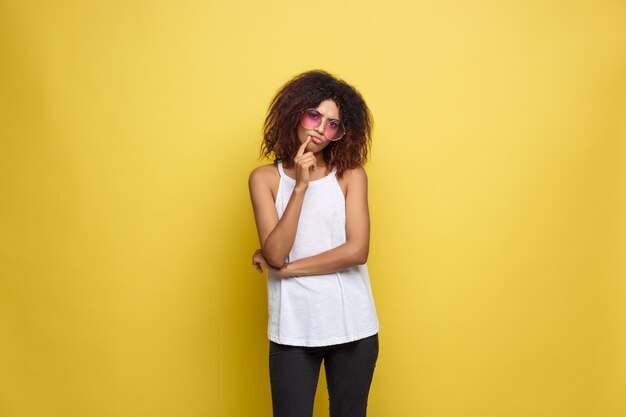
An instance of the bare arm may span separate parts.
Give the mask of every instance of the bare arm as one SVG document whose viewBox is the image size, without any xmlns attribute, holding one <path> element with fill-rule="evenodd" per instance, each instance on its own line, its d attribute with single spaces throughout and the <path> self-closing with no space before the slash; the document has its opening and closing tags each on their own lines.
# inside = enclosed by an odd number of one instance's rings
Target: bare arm
<svg viewBox="0 0 626 417">
<path fill-rule="evenodd" d="M 325 274 L 336 272 L 347 268 L 365 263 L 367 259 L 369 250 L 369 213 L 367 197 L 367 177 L 363 168 L 357 168 L 346 173 L 345 177 L 347 185 L 346 200 L 346 243 L 329 250 L 313 256 L 299 259 L 280 268 L 271 268 L 272 272 L 280 277 Z M 257 256 L 257 262 L 253 261 L 258 270 L 260 263 Z"/>
<path fill-rule="evenodd" d="M 298 223 L 306 190 L 309 182 L 309 170 L 315 168 L 315 158 L 312 152 L 303 153 L 310 139 L 307 139 L 300 147 L 294 160 L 296 168 L 296 185 L 283 214 L 279 220 L 271 191 L 271 182 L 273 178 L 267 170 L 257 169 L 252 172 L 249 179 L 249 187 L 262 254 L 268 263 L 277 268 L 284 267 L 286 259 L 294 243 Z"/>
</svg>

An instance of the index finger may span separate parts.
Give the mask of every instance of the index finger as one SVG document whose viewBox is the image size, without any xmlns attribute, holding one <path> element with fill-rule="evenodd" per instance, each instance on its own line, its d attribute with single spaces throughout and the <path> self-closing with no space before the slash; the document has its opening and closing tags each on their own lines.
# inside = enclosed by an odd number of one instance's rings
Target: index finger
<svg viewBox="0 0 626 417">
<path fill-rule="evenodd" d="M 304 152 L 306 147 L 310 141 L 310 135 L 309 135 L 299 148 L 296 154 L 296 156 L 302 156 Z"/>
</svg>

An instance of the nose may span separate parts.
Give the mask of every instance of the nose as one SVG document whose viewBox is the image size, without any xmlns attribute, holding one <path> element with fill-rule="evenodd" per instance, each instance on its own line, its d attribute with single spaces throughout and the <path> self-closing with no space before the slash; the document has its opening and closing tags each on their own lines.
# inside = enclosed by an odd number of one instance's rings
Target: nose
<svg viewBox="0 0 626 417">
<path fill-rule="evenodd" d="M 321 120 L 319 125 L 315 128 L 315 131 L 319 133 L 320 135 L 324 135 L 324 132 L 326 124 L 326 120 L 322 119 L 324 120 Z"/>
</svg>

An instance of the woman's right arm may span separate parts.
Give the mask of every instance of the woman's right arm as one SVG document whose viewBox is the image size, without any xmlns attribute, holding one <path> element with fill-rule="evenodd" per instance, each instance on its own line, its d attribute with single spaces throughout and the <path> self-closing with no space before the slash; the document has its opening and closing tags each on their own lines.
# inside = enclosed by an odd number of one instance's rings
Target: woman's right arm
<svg viewBox="0 0 626 417">
<path fill-rule="evenodd" d="M 296 170 L 296 184 L 282 216 L 279 220 L 271 190 L 272 182 L 276 177 L 268 170 L 263 167 L 255 169 L 249 177 L 249 189 L 262 253 L 268 263 L 276 268 L 280 268 L 284 265 L 294 243 L 298 223 L 306 190 L 309 182 L 309 170 L 315 166 L 315 157 L 311 152 L 303 153 L 310 139 L 307 139 L 300 147 L 294 159 Z"/>
</svg>

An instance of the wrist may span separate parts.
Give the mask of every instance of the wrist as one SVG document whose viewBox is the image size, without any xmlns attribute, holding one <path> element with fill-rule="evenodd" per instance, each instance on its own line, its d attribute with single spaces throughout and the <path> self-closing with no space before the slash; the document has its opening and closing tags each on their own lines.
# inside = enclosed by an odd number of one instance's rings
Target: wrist
<svg viewBox="0 0 626 417">
<path fill-rule="evenodd" d="M 287 261 L 281 269 L 281 274 L 284 278 L 285 277 L 293 276 L 293 267 L 290 262 L 289 264 Z"/>
<path fill-rule="evenodd" d="M 308 183 L 296 183 L 295 188 L 294 186 L 293 194 L 299 195 L 303 195 L 306 191 L 308 187 Z"/>
</svg>

